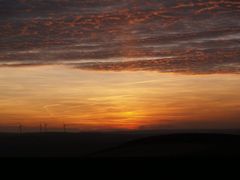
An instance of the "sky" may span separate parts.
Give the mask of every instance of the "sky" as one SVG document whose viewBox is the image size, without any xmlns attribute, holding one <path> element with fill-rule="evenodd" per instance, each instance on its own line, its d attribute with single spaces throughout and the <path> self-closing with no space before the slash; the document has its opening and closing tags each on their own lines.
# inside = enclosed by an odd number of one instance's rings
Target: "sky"
<svg viewBox="0 0 240 180">
<path fill-rule="evenodd" d="M 99 130 L 142 130 L 168 128 L 240 128 L 240 59 L 240 1 L 234 0 L 88 0 L 0 0 L 0 126 L 14 126 L 19 123 L 34 127 L 41 123 L 46 123 L 50 126 L 60 126 L 64 124 L 86 131 Z"/>
</svg>

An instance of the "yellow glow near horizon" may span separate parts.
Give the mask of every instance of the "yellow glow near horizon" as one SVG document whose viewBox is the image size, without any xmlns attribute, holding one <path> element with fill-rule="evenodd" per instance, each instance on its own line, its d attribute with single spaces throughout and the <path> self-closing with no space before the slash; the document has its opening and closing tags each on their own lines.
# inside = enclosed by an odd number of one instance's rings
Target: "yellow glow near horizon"
<svg viewBox="0 0 240 180">
<path fill-rule="evenodd" d="M 234 74 L 196 75 L 186 75 L 166 73 L 148 72 L 141 71 L 137 72 L 107 72 L 85 71 L 57 66 L 46 66 L 42 67 L 20 68 L 0 68 L 0 125 L 3 125 L 20 122 L 26 125 L 33 126 L 42 122 L 46 122 L 50 125 L 55 126 L 60 126 L 63 122 L 69 124 L 75 125 L 86 130 L 125 129 L 152 129 L 168 127 L 180 128 L 191 127 L 203 128 L 240 127 L 239 115 L 240 109 L 240 75 Z"/>
</svg>

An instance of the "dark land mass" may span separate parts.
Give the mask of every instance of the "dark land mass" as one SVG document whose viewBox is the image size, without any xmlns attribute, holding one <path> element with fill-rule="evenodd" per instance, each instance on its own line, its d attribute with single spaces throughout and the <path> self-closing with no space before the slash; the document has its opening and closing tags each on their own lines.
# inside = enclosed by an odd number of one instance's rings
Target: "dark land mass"
<svg viewBox="0 0 240 180">
<path fill-rule="evenodd" d="M 128 142 L 115 148 L 111 148 L 101 152 L 94 154 L 93 157 L 113 157 L 134 158 L 144 157 L 173 158 L 199 158 L 203 157 L 208 158 L 240 158 L 240 135 L 220 134 L 172 134 L 170 135 L 162 135 L 151 137 L 144 138 Z"/>
<path fill-rule="evenodd" d="M 160 134 L 160 135 L 145 133 L 41 133 L 28 133 L 24 134 L 2 133 L 0 136 L 0 157 L 69 157 L 92 158 L 137 158 L 141 157 L 174 158 L 197 157 L 237 158 L 240 157 L 240 135 L 236 134 L 212 133 L 189 133 L 167 134 Z"/>
<path fill-rule="evenodd" d="M 114 147 L 126 142 L 136 139 L 140 137 L 145 137 L 142 135 L 128 134 L 106 133 L 25 133 L 21 134 L 7 133 L 2 133 L 0 136 L 0 157 L 85 157 L 89 154 L 109 148 Z"/>
</svg>

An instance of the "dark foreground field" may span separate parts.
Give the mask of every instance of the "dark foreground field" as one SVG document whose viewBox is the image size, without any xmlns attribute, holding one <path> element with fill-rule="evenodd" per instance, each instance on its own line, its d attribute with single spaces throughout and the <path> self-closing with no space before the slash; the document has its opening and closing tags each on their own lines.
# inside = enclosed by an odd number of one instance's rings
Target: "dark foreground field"
<svg viewBox="0 0 240 180">
<path fill-rule="evenodd" d="M 94 133 L 85 134 L 69 133 L 57 133 L 37 134 L 32 134 L 0 134 L 0 157 L 79 157 L 88 158 L 121 157 L 125 158 L 134 157 L 150 157 L 171 158 L 194 157 L 214 157 L 224 158 L 228 157 L 232 158 L 240 157 L 240 135 L 220 134 L 198 133 L 193 134 L 187 133 L 164 135 L 128 134 L 112 133 L 114 134 Z"/>
</svg>

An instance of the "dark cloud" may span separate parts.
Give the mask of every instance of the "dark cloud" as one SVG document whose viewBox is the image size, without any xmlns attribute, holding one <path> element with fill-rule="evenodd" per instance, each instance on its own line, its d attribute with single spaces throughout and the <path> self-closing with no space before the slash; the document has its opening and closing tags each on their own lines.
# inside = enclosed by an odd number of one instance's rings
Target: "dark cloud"
<svg viewBox="0 0 240 180">
<path fill-rule="evenodd" d="M 177 57 L 163 58 L 164 59 L 147 60 L 120 62 L 102 62 L 82 63 L 78 65 L 74 64 L 74 67 L 84 69 L 92 70 L 115 71 L 121 71 L 125 70 L 132 71 L 144 70 L 150 71 L 169 72 L 173 72 L 191 74 L 201 74 L 224 73 L 240 73 L 240 65 L 239 60 L 240 52 L 239 50 L 233 51 L 235 50 L 227 51 L 223 50 L 219 52 L 189 51 L 185 55 L 181 55 Z"/>
<path fill-rule="evenodd" d="M 0 66 L 21 66 L 55 64 L 62 64 L 85 69 L 104 70 L 149 70 L 198 73 L 229 72 L 238 73 L 240 61 L 238 57 L 240 52 L 240 2 L 236 0 L 123 0 L 116 1 L 112 0 L 31 0 L 0 0 Z"/>
</svg>

